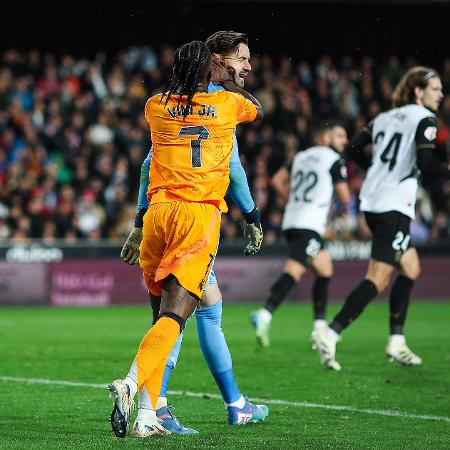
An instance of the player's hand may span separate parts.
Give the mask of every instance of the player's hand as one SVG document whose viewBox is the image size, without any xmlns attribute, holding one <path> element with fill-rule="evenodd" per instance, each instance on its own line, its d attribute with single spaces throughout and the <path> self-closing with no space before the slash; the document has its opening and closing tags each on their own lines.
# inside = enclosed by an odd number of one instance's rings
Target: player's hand
<svg viewBox="0 0 450 450">
<path fill-rule="evenodd" d="M 226 67 L 224 65 L 219 59 L 218 57 L 213 57 L 213 62 L 211 76 L 211 80 L 214 84 L 218 85 L 222 85 L 225 81 L 233 81 L 232 74 L 230 74 Z"/>
<path fill-rule="evenodd" d="M 244 237 L 249 241 L 244 250 L 244 255 L 252 255 L 257 253 L 260 249 L 262 244 L 263 238 L 263 233 L 261 225 L 260 217 L 260 213 L 257 207 L 255 207 L 250 211 L 243 214 L 245 220 Z"/>
<path fill-rule="evenodd" d="M 130 233 L 121 251 L 121 259 L 131 265 L 139 265 L 139 260 L 140 252 L 139 248 L 143 237 L 142 228 L 134 227 Z"/>
<path fill-rule="evenodd" d="M 263 231 L 260 223 L 258 222 L 257 224 L 253 223 L 250 224 L 246 223 L 244 230 L 244 237 L 249 241 L 244 250 L 244 255 L 252 255 L 257 253 L 260 249 L 262 245 L 263 239 Z"/>
</svg>

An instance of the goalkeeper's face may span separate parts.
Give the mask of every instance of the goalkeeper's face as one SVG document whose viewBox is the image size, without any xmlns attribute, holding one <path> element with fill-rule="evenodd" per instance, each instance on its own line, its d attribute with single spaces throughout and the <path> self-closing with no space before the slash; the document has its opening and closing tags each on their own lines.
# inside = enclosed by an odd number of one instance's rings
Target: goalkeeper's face
<svg viewBox="0 0 450 450">
<path fill-rule="evenodd" d="M 233 78 L 233 80 L 237 86 L 243 88 L 245 83 L 245 79 L 251 70 L 250 57 L 250 52 L 248 47 L 245 43 L 240 43 L 237 50 L 231 52 L 225 55 L 221 55 L 221 60 L 224 64 L 230 74 Z"/>
</svg>

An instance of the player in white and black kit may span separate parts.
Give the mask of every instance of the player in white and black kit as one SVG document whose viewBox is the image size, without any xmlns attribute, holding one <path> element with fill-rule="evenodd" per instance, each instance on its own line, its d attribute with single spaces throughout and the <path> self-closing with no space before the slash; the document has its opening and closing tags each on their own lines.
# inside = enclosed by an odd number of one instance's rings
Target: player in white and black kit
<svg viewBox="0 0 450 450">
<path fill-rule="evenodd" d="M 360 315 L 369 302 L 386 288 L 394 268 L 398 274 L 390 293 L 390 334 L 385 354 L 391 359 L 407 365 L 418 365 L 423 361 L 408 348 L 403 331 L 411 290 L 420 272 L 419 258 L 410 241 L 410 222 L 415 216 L 415 205 L 419 172 L 435 177 L 450 179 L 450 171 L 433 158 L 437 128 L 435 114 L 443 97 L 441 79 L 433 69 L 415 66 L 406 73 L 393 92 L 393 109 L 378 115 L 361 134 L 352 139 L 348 146 L 349 155 L 362 167 L 368 170 L 360 192 L 361 209 L 373 234 L 372 253 L 365 279 L 348 295 L 342 308 L 335 317 L 328 328 L 313 333 L 314 340 L 320 353 L 322 364 L 338 371 L 340 366 L 335 359 L 336 342 L 341 332 Z M 365 145 L 373 143 L 371 158 L 364 150 Z"/>
<path fill-rule="evenodd" d="M 272 179 L 272 185 L 281 197 L 287 202 L 283 218 L 282 228 L 289 245 L 289 255 L 281 275 L 273 285 L 264 307 L 252 313 L 250 317 L 259 344 L 264 347 L 269 346 L 269 328 L 273 313 L 287 295 L 293 286 L 298 283 L 309 267 L 316 273 L 316 279 L 312 291 L 314 318 L 314 329 L 327 326 L 325 318 L 329 282 L 333 272 L 332 260 L 324 248 L 322 237 L 324 233 L 334 191 L 342 203 L 347 204 L 350 199 L 345 162 L 341 155 L 347 143 L 347 134 L 342 125 L 334 121 L 328 121 L 321 125 L 316 134 L 317 145 L 296 154 L 291 164 L 281 167 Z"/>
</svg>

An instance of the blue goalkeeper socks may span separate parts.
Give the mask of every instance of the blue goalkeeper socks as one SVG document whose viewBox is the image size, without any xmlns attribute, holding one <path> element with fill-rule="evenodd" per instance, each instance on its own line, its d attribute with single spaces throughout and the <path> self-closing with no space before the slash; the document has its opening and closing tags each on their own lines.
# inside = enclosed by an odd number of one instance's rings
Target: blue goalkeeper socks
<svg viewBox="0 0 450 450">
<path fill-rule="evenodd" d="M 241 398 L 241 394 L 235 380 L 232 368 L 232 359 L 221 327 L 222 311 L 222 302 L 215 305 L 203 308 L 199 308 L 195 311 L 198 339 L 203 355 L 223 397 L 225 403 L 229 404 L 235 402 Z"/>
<path fill-rule="evenodd" d="M 167 359 L 166 365 L 162 381 L 162 384 L 159 396 L 162 397 L 166 397 L 167 390 L 169 382 L 170 377 L 173 370 L 175 369 L 180 351 L 182 342 L 183 334 L 181 333 L 173 347 Z"/>
</svg>

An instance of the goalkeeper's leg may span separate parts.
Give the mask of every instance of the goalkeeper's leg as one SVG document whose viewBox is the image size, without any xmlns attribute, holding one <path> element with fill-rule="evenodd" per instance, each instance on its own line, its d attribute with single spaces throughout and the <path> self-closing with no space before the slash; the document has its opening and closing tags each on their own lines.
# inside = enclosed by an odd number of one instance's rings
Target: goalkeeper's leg
<svg viewBox="0 0 450 450">
<path fill-rule="evenodd" d="M 199 343 L 204 357 L 220 391 L 227 408 L 229 425 L 241 425 L 246 423 L 263 421 L 268 416 L 268 408 L 264 405 L 253 405 L 243 397 L 236 383 L 232 366 L 232 360 L 221 325 L 222 313 L 222 298 L 213 271 L 201 300 L 201 307 L 197 309 L 195 313 Z"/>
</svg>

